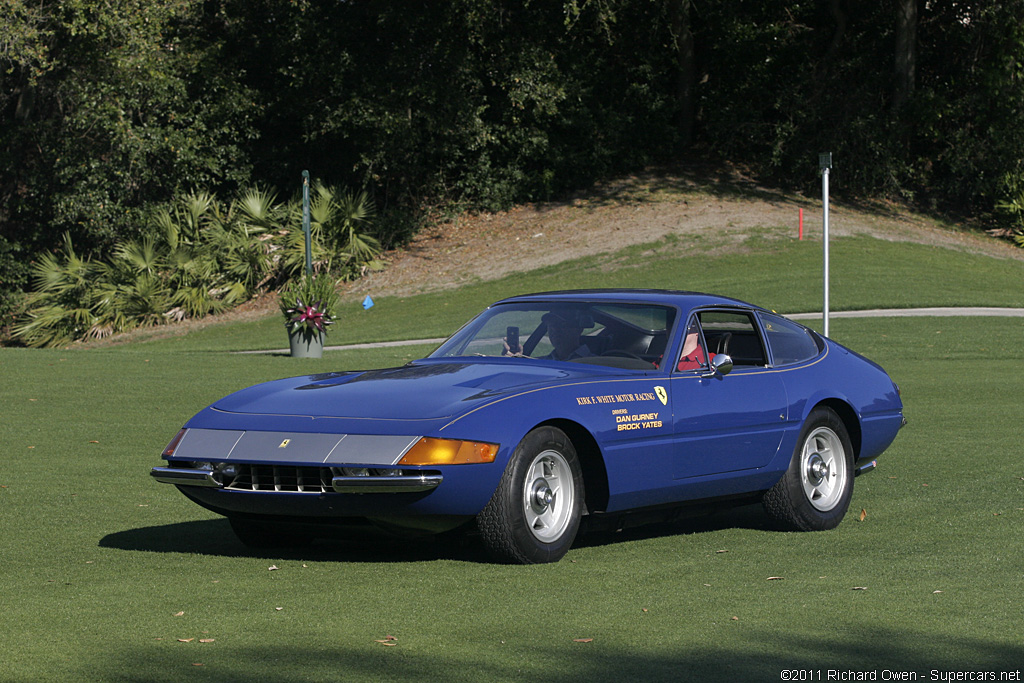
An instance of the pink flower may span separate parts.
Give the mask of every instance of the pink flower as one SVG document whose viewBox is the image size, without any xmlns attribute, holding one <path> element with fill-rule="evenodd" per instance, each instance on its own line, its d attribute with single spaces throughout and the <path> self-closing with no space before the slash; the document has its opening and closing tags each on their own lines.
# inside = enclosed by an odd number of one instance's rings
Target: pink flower
<svg viewBox="0 0 1024 683">
<path fill-rule="evenodd" d="M 329 316 L 320 310 L 322 303 L 320 300 L 307 305 L 303 303 L 300 299 L 297 299 L 295 307 L 287 310 L 286 314 L 292 316 L 288 321 L 288 325 L 294 330 L 298 327 L 304 326 L 310 329 L 315 329 L 323 333 L 326 326 L 333 323 Z"/>
</svg>

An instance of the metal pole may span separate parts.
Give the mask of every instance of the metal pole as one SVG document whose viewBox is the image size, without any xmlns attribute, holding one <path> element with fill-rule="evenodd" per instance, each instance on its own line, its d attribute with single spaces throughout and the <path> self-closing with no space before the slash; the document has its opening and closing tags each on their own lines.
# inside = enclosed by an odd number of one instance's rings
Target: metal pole
<svg viewBox="0 0 1024 683">
<path fill-rule="evenodd" d="M 303 184 L 303 214 L 302 223 L 305 240 L 305 251 L 306 271 L 307 275 L 312 275 L 313 270 L 312 265 L 311 239 L 309 197 L 309 173 L 307 169 L 302 172 Z"/>
<path fill-rule="evenodd" d="M 823 199 L 823 274 L 824 281 L 823 290 L 824 294 L 823 317 L 824 336 L 829 337 L 829 301 L 830 297 L 829 286 L 829 271 L 830 267 L 829 258 L 829 169 L 823 169 L 822 177 Z"/>
<path fill-rule="evenodd" d="M 819 155 L 819 163 L 822 173 L 823 213 L 823 330 L 824 336 L 829 337 L 829 301 L 830 297 L 829 284 L 829 273 L 830 269 L 829 254 L 829 174 L 832 164 L 831 153 L 824 153 Z"/>
</svg>

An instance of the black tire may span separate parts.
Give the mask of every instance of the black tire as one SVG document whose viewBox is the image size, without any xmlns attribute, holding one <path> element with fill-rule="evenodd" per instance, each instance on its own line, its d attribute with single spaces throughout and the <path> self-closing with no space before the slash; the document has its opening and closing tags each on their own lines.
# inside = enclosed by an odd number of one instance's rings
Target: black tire
<svg viewBox="0 0 1024 683">
<path fill-rule="evenodd" d="M 572 545 L 579 528 L 584 496 L 583 477 L 574 446 L 565 433 L 555 427 L 542 427 L 529 432 L 516 448 L 492 498 L 476 518 L 485 545 L 492 555 L 502 562 L 529 564 L 555 562 L 563 557 Z"/>
<path fill-rule="evenodd" d="M 835 528 L 845 516 L 851 500 L 853 487 L 853 449 L 846 426 L 835 412 L 828 408 L 818 407 L 813 410 L 802 427 L 790 465 L 785 474 L 763 497 L 763 506 L 769 516 L 787 528 L 804 531 L 825 530 Z"/>
<path fill-rule="evenodd" d="M 302 548 L 311 544 L 313 540 L 312 535 L 300 529 L 294 528 L 288 525 L 269 522 L 265 522 L 239 517 L 230 517 L 229 521 L 233 531 L 240 541 L 248 547 L 255 549 L 289 549 Z"/>
</svg>

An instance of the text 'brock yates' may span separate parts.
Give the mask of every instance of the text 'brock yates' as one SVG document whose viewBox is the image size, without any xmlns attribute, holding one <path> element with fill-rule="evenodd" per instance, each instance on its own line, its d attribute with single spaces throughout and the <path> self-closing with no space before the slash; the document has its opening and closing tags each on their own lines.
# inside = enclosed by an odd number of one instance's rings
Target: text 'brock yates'
<svg viewBox="0 0 1024 683">
<path fill-rule="evenodd" d="M 624 431 L 655 428 L 659 428 L 663 426 L 663 421 L 658 420 L 659 413 L 644 413 L 629 415 L 616 415 L 617 431 Z"/>
</svg>

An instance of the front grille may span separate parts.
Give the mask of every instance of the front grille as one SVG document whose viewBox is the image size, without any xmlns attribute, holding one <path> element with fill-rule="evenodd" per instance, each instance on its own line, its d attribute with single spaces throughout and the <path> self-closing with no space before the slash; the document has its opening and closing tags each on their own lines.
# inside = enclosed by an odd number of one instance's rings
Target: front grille
<svg viewBox="0 0 1024 683">
<path fill-rule="evenodd" d="M 232 490 L 293 492 L 318 494 L 333 491 L 332 482 L 332 468 L 246 464 L 238 464 L 238 473 L 225 488 Z"/>
</svg>

